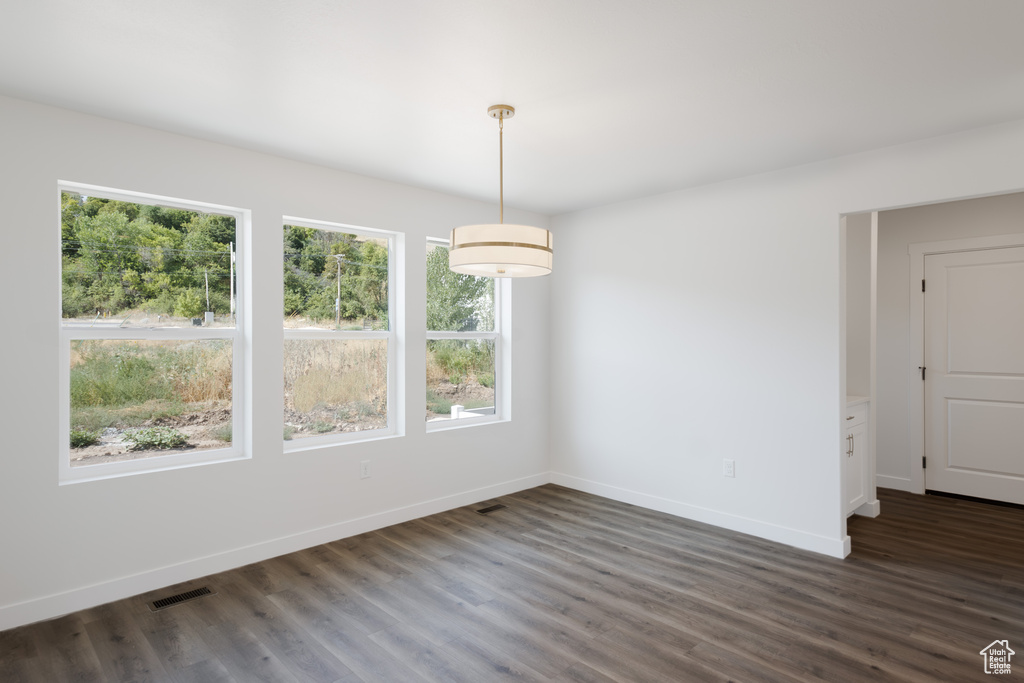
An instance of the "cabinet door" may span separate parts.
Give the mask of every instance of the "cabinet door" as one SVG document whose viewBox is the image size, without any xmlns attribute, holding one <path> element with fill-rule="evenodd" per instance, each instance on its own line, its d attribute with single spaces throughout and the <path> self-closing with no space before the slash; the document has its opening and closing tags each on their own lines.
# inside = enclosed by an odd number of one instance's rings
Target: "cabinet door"
<svg viewBox="0 0 1024 683">
<path fill-rule="evenodd" d="M 847 433 L 846 482 L 847 513 L 850 513 L 868 500 L 866 470 L 868 463 L 868 447 L 866 425 L 862 423 L 848 429 Z"/>
</svg>

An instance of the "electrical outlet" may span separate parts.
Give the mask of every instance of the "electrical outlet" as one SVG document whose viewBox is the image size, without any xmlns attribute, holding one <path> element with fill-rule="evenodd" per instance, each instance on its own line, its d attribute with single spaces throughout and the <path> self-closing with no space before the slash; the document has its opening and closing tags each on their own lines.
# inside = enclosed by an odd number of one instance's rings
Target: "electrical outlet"
<svg viewBox="0 0 1024 683">
<path fill-rule="evenodd" d="M 360 478 L 364 479 L 370 477 L 370 460 L 364 460 L 360 462 Z"/>
<path fill-rule="evenodd" d="M 735 477 L 735 461 L 732 459 L 723 459 L 723 476 L 728 477 Z"/>
</svg>

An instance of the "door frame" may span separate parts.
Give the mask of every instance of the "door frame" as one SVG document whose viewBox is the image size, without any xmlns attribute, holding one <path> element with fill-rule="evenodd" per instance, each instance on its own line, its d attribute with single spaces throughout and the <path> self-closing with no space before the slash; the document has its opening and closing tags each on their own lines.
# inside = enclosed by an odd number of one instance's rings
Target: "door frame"
<svg viewBox="0 0 1024 683">
<path fill-rule="evenodd" d="M 852 512 L 847 510 L 847 441 L 842 439 L 839 450 L 842 509 L 845 534 L 845 521 L 852 514 L 876 518 L 880 513 L 880 503 L 877 496 L 876 410 L 877 406 L 876 370 L 877 360 L 877 278 L 878 244 L 878 211 L 845 213 L 840 216 L 840 363 L 840 404 L 839 415 L 840 435 L 845 434 L 848 414 L 848 395 L 847 302 L 848 255 L 847 251 L 848 217 L 856 215 L 870 215 L 869 280 L 868 404 L 866 439 L 869 455 L 866 461 L 867 500 Z"/>
<path fill-rule="evenodd" d="M 908 373 L 912 388 L 914 382 L 920 383 L 918 391 L 910 390 L 909 427 L 911 492 L 925 494 L 925 474 L 923 464 L 925 452 L 925 387 L 921 381 L 919 367 L 924 366 L 925 329 L 924 314 L 924 297 L 926 293 L 922 291 L 921 283 L 924 278 L 926 256 L 936 254 L 975 251 L 1024 246 L 1024 233 L 967 238 L 930 242 L 912 243 L 907 246 L 910 259 L 910 334 L 911 344 Z"/>
</svg>

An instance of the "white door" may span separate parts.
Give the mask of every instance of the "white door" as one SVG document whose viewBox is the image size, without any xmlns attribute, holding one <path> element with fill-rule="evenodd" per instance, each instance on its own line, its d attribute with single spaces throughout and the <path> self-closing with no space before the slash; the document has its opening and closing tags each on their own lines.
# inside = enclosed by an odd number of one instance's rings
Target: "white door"
<svg viewBox="0 0 1024 683">
<path fill-rule="evenodd" d="M 925 259 L 925 417 L 926 489 L 1024 504 L 1024 247 L 1007 248 L 929 255 Z"/>
</svg>

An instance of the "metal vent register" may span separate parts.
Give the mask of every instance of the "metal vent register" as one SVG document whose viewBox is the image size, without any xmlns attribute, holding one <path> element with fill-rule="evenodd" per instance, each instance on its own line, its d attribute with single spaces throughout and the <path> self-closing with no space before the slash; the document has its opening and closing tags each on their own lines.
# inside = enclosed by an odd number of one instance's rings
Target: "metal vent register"
<svg viewBox="0 0 1024 683">
<path fill-rule="evenodd" d="M 209 595 L 216 594 L 209 588 L 204 586 L 200 588 L 163 598 L 149 603 L 150 611 L 158 611 L 185 602 Z"/>
</svg>

